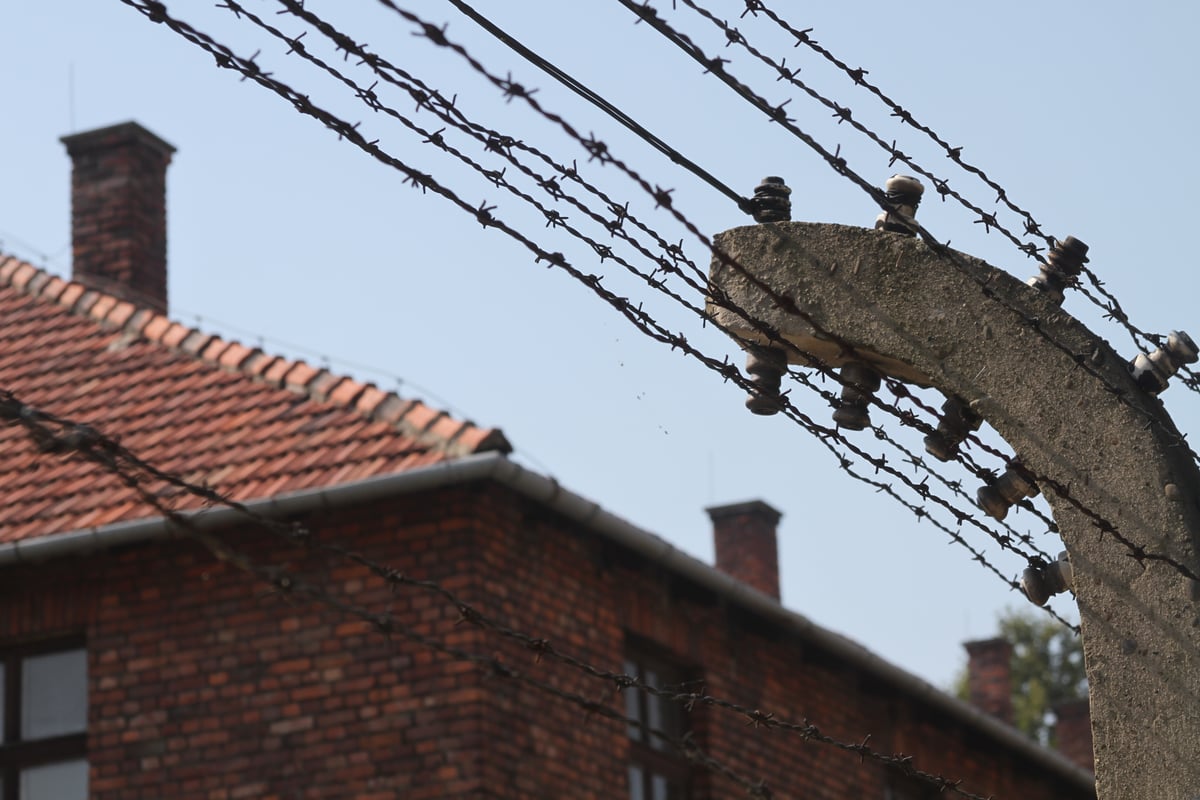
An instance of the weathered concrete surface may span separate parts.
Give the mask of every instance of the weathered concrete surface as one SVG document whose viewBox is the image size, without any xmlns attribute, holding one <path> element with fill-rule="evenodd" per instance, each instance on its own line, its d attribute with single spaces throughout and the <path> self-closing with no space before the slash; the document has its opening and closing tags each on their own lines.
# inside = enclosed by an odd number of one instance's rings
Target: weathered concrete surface
<svg viewBox="0 0 1200 800">
<path fill-rule="evenodd" d="M 964 254 L 965 271 L 915 239 L 855 227 L 804 223 L 775 223 L 734 229 L 718 236 L 718 246 L 773 289 L 791 296 L 820 328 L 865 350 L 907 364 L 929 383 L 966 399 L 1005 439 L 1033 472 L 1069 488 L 1071 495 L 1149 551 L 1169 555 L 1198 574 L 1197 533 L 1200 529 L 1200 475 L 1160 402 L 1135 387 L 1119 354 L 1075 319 L 1012 276 Z M 1073 563 L 1090 690 L 1099 798 L 1103 800 L 1141 798 L 1200 799 L 1200 608 L 1195 584 L 1168 564 L 1146 562 L 1144 569 L 1112 535 L 1101 535 L 1092 520 L 1043 485 Z M 730 266 L 714 261 L 712 275 L 734 302 L 799 342 L 812 340 L 813 329 Z M 710 313 L 728 327 L 745 329 L 735 314 L 710 305 Z M 1031 325 L 1031 320 L 1064 348 L 1052 344 Z M 1104 386 L 1122 389 L 1124 402 Z M 1096 376 L 1076 365 L 1082 358 Z"/>
</svg>

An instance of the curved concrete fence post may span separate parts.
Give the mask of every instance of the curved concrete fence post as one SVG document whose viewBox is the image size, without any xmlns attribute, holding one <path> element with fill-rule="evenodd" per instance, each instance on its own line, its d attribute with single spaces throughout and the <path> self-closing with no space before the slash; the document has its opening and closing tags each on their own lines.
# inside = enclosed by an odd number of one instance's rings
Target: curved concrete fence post
<svg viewBox="0 0 1200 800">
<path fill-rule="evenodd" d="M 717 237 L 718 248 L 735 262 L 715 258 L 711 276 L 735 304 L 779 331 L 798 348 L 788 359 L 800 363 L 807 351 L 830 363 L 863 362 L 962 399 L 1006 440 L 1047 497 L 1073 565 L 1089 683 L 1099 798 L 1200 798 L 1200 592 L 1191 575 L 1200 574 L 1196 540 L 1200 531 L 1200 474 L 1185 442 L 1158 399 L 1135 386 L 1124 357 L 1043 294 L 1004 272 L 966 254 L 941 255 L 916 238 L 841 225 L 782 222 L 731 229 Z M 737 315 L 710 302 L 709 314 L 752 346 L 766 341 Z M 780 303 L 780 296 L 791 297 L 813 324 Z"/>
</svg>

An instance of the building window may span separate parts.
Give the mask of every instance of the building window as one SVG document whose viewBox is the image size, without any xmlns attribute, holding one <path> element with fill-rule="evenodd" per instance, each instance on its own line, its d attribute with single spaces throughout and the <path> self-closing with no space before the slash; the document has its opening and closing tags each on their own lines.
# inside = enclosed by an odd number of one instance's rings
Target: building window
<svg viewBox="0 0 1200 800">
<path fill-rule="evenodd" d="M 692 766 L 676 745 L 690 730 L 689 716 L 682 703 L 635 689 L 627 689 L 624 693 L 626 717 L 633 722 L 627 725 L 629 744 L 628 779 L 630 800 L 687 800 L 692 797 Z M 653 687 L 691 691 L 698 685 L 695 674 L 657 653 L 652 653 L 641 647 L 629 647 L 624 664 L 624 672 Z"/>
<path fill-rule="evenodd" d="M 0 650 L 0 721 L 0 800 L 87 800 L 88 768 L 86 757 L 87 696 L 87 653 L 78 641 L 60 642 L 43 642 Z"/>
</svg>

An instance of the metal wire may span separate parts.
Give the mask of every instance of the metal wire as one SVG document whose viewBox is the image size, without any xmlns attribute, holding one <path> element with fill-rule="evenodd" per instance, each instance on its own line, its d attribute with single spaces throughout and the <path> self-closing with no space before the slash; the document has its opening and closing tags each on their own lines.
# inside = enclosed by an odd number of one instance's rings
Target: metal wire
<svg viewBox="0 0 1200 800">
<path fill-rule="evenodd" d="M 644 273 L 602 245 L 565 223 L 565 219 L 506 182 L 502 175 L 486 169 L 447 144 L 440 133 L 431 133 L 419 127 L 393 109 L 386 106 L 360 86 L 317 57 L 309 54 L 303 44 L 286 36 L 232 0 L 223 5 L 290 45 L 289 49 L 343 82 L 372 108 L 388 113 L 422 136 L 424 141 L 453 154 L 497 185 L 502 186 L 533 205 L 554 224 L 587 243 L 601 255 L 601 259 L 611 258 L 652 287 L 665 294 L 700 318 L 711 322 L 703 309 L 690 303 L 667 288 L 651 274 Z M 1009 533 L 1034 548 L 1034 555 L 1013 546 L 1011 535 L 1000 535 L 972 518 L 972 523 L 989 535 L 1003 548 L 1012 551 L 1028 562 L 1051 559 L 1049 555 L 1034 546 L 1030 536 L 1018 534 L 1006 524 Z M 906 461 L 927 472 L 937 481 L 962 498 L 970 499 L 957 483 L 946 479 L 877 427 L 875 431 L 876 437 L 900 449 Z M 383 60 L 341 34 L 337 39 L 338 48 L 367 62 L 382 65 Z M 418 108 L 429 108 L 443 119 L 456 124 L 458 119 L 430 104 L 425 90 L 404 86 L 418 101 Z M 876 405 L 887 410 L 905 423 L 927 434 L 932 432 L 932 428 L 893 407 L 876 400 Z M 508 161 L 534 178 L 539 185 L 546 186 L 550 179 L 531 171 L 508 153 L 500 152 Z M 725 297 L 716 302 L 737 314 L 751 326 L 756 322 L 753 317 Z M 833 406 L 837 401 L 833 394 L 817 388 L 805 375 L 797 373 L 794 377 L 822 395 Z M 501 134 L 488 130 L 478 130 L 458 123 L 485 144 Z M 702 294 L 717 295 L 714 285 L 705 278 L 703 285 L 689 279 L 687 285 Z M 559 189 L 553 192 L 554 196 L 567 199 L 598 222 L 606 221 Z M 777 332 L 765 326 L 759 326 L 759 331 L 781 345 L 786 344 Z M 661 263 L 661 258 L 639 247 L 642 254 Z M 987 472 L 975 466 L 972 471 L 979 477 L 988 478 Z M 682 275 L 671 263 L 659 268 Z M 394 80 L 387 72 L 378 69 L 376 73 Z M 728 335 L 735 336 L 734 332 L 721 327 Z M 968 518 L 964 515 L 956 515 L 960 522 Z M 1005 582 L 1014 588 L 1015 582 L 1010 579 Z M 832 374 L 832 370 L 822 365 L 824 371 Z M 614 235 L 620 235 L 621 231 L 609 231 Z M 306 20 L 314 16 L 306 13 Z"/>
<path fill-rule="evenodd" d="M 380 151 L 375 142 L 366 142 L 356 128 L 316 107 L 304 96 L 264 74 L 251 59 L 239 59 L 229 51 L 197 37 L 215 51 L 219 65 L 231 68 L 282 95 L 304 112 L 319 119 L 346 139 L 405 172 L 408 177 L 423 186 L 436 188 L 437 193 L 454 198 L 457 205 L 473 214 L 485 227 L 492 226 L 512 235 L 517 232 L 490 214 L 495 209 L 484 204 L 476 208 L 458 199 L 447 188 Z M 561 254 L 552 254 L 518 233 L 515 237 L 556 266 L 562 266 L 620 310 L 645 333 L 678 347 L 729 379 L 735 379 L 747 388 L 745 381 L 730 365 L 705 356 L 687 343 L 685 339 L 661 328 L 638 308 L 634 314 L 627 300 L 604 290 L 597 276 L 586 276 L 567 265 Z M 833 439 L 871 464 L 877 472 L 882 470 L 897 478 L 920 497 L 950 508 L 942 498 L 930 495 L 927 484 L 914 481 L 887 463 L 886 458 L 872 456 L 846 440 L 837 431 L 819 426 L 793 408 L 788 408 L 789 415 L 808 429 Z M 847 468 L 849 474 L 872 485 L 904 503 L 919 518 L 925 518 L 971 552 L 973 558 L 986 566 L 1011 587 L 1016 588 L 1017 584 L 987 562 L 980 552 L 968 546 L 959 534 L 930 516 L 924 507 L 903 500 L 891 486 L 869 478 Z M 423 35 L 445 41 L 444 35 L 435 27 L 422 23 Z M 592 147 L 600 155 L 606 155 L 606 147 L 592 138 Z M 496 79 L 509 92 L 512 88 L 510 79 Z M 822 443 L 837 455 L 836 449 L 830 441 L 823 439 Z M 964 513 L 953 508 L 951 512 L 961 522 Z M 526 91 L 515 93 L 532 103 Z M 843 455 L 838 457 L 843 466 L 848 467 L 848 461 Z M 609 163 L 615 163 L 611 156 L 607 156 Z"/>
<path fill-rule="evenodd" d="M 703 66 L 706 73 L 719 79 L 749 103 L 806 144 L 823 158 L 838 173 L 867 193 L 885 210 L 893 209 L 883 192 L 853 171 L 839 155 L 826 149 L 808 134 L 796 126 L 785 110 L 786 103 L 774 106 L 728 72 L 723 59 L 709 57 L 685 35 L 671 27 L 648 2 L 639 5 L 633 0 L 616 0 Z M 1172 440 L 1174 445 L 1183 449 L 1200 465 L 1200 457 L 1177 431 L 1162 424 L 1157 418 L 1129 400 L 1123 387 L 1113 385 L 1088 363 L 1088 354 L 1076 353 L 1067 345 L 1054 338 L 1042 325 L 1041 320 L 1030 316 L 996 295 L 987 285 L 988 280 L 973 273 L 957 253 L 938 241 L 922 225 L 910 219 L 908 224 L 933 252 L 980 285 L 985 296 L 996 300 L 1051 345 L 1070 357 L 1076 365 L 1098 380 L 1109 393 Z M 1103 535 L 1108 535 L 1125 547 L 1130 557 L 1144 567 L 1147 560 L 1166 564 L 1191 580 L 1200 582 L 1200 576 L 1183 563 L 1166 554 L 1150 552 L 1127 537 L 1110 521 L 1099 524 L 1100 515 L 1089 509 L 1085 512 Z M 1065 485 L 1046 476 L 1032 474 L 1036 481 L 1048 484 L 1059 497 L 1083 511 L 1083 507 Z"/>
<path fill-rule="evenodd" d="M 705 705 L 739 714 L 755 727 L 780 730 L 799 735 L 803 741 L 815 742 L 883 763 L 932 786 L 974 800 L 985 799 L 961 788 L 961 783 L 916 768 L 910 757 L 875 750 L 868 745 L 869 737 L 858 743 L 837 740 L 806 720 L 798 722 L 702 692 L 653 685 L 640 678 L 596 666 L 552 644 L 549 640 L 514 628 L 485 613 L 437 581 L 413 578 L 340 543 L 323 541 L 314 529 L 295 523 L 286 523 L 259 513 L 210 486 L 194 483 L 154 466 L 94 426 L 81 424 L 26 404 L 9 390 L 0 389 L 0 422 L 21 427 L 44 455 L 65 455 L 97 465 L 121 481 L 174 526 L 176 530 L 204 546 L 217 558 L 270 585 L 282 595 L 310 599 L 346 616 L 357 618 L 385 637 L 396 635 L 444 654 L 485 667 L 490 675 L 513 680 L 594 714 L 639 727 L 672 744 L 683 758 L 735 780 L 753 796 L 771 797 L 765 782 L 748 779 L 701 750 L 693 740 L 680 740 L 614 710 L 610 694 L 598 701 L 536 678 L 498 659 L 456 647 L 416 630 L 388 610 L 382 612 L 347 601 L 281 565 L 257 563 L 218 536 L 201 529 L 192 518 L 167 502 L 150 484 L 157 480 L 206 502 L 235 509 L 244 520 L 290 544 L 359 565 L 383 580 L 392 590 L 415 589 L 434 594 L 454 608 L 460 621 L 512 641 L 535 655 L 535 663 L 548 659 L 569 667 L 584 676 L 606 682 L 617 692 L 634 688 L 686 706 Z"/>
<path fill-rule="evenodd" d="M 856 85 L 861 86 L 890 108 L 892 116 L 924 134 L 944 150 L 948 158 L 965 171 L 975 176 L 996 192 L 996 200 L 1022 218 L 1025 233 L 1042 239 L 1048 247 L 1053 247 L 1055 239 L 1043 232 L 1042 225 L 1035 220 L 1030 212 L 1016 204 L 1005 189 L 980 168 L 962 157 L 962 147 L 953 146 L 931 128 L 917 120 L 913 115 L 866 78 L 867 70 L 850 66 L 812 38 L 812 28 L 800 30 L 767 6 L 765 0 L 743 0 L 746 7 L 741 16 L 762 14 L 795 39 L 795 46 L 805 46 L 845 73 Z M 1106 312 L 1106 317 L 1122 326 L 1138 348 L 1147 346 L 1156 347 L 1161 345 L 1161 335 L 1143 331 L 1132 324 L 1116 297 L 1104 288 L 1104 284 L 1092 270 L 1084 267 L 1082 271 L 1100 297 L 1096 296 L 1076 281 L 1073 286 L 1093 304 Z M 1200 392 L 1200 374 L 1185 365 L 1179 380 L 1192 391 Z M 950 193 L 946 182 L 935 181 L 934 186 L 943 197 Z M 980 221 L 990 224 L 995 218 L 980 211 Z M 1028 257 L 1035 255 L 1025 248 L 1019 247 Z"/>
</svg>

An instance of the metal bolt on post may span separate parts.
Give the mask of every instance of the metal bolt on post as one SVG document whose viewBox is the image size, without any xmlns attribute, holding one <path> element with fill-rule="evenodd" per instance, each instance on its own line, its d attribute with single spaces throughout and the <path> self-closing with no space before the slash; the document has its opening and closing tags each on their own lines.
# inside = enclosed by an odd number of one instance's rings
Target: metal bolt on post
<svg viewBox="0 0 1200 800">
<path fill-rule="evenodd" d="M 840 427 L 852 430 L 862 430 L 870 426 L 869 406 L 872 396 L 881 387 L 881 375 L 868 365 L 860 363 L 848 363 L 839 370 L 844 383 L 839 404 L 833 414 L 834 421 Z"/>
<path fill-rule="evenodd" d="M 775 415 L 782 409 L 780 390 L 782 378 L 787 369 L 787 361 L 785 352 L 779 348 L 753 347 L 747 352 L 746 372 L 750 375 L 756 390 L 748 395 L 745 404 L 748 409 L 757 415 Z"/>
<path fill-rule="evenodd" d="M 1181 331 L 1172 331 L 1168 336 L 1166 344 L 1149 354 L 1139 354 L 1129 364 L 1130 371 L 1138 385 L 1148 393 L 1157 395 L 1168 388 L 1168 381 L 1185 364 L 1195 363 L 1198 359 L 1198 348 L 1189 335 Z"/>
<path fill-rule="evenodd" d="M 1073 570 L 1066 551 L 1062 551 L 1056 561 L 1048 563 L 1040 560 L 1033 562 L 1024 570 L 1021 580 L 1022 588 L 1029 600 L 1037 606 L 1044 606 L 1050 597 L 1073 588 Z"/>
<path fill-rule="evenodd" d="M 980 488 L 976 494 L 980 506 L 984 511 L 997 520 L 1004 520 L 1011 506 L 1023 499 L 1036 496 L 1040 493 L 1038 488 L 1021 467 L 1014 464 L 995 480 Z"/>
<path fill-rule="evenodd" d="M 783 177 L 773 176 L 768 176 L 755 188 L 752 205 L 753 211 L 752 216 L 757 223 L 765 223 L 787 221 L 791 220 L 791 207 L 790 198 L 791 190 L 785 183 Z"/>
<path fill-rule="evenodd" d="M 924 186 L 919 180 L 911 176 L 894 175 L 886 181 L 885 190 L 888 201 L 893 205 L 893 209 L 885 211 L 876 218 L 875 229 L 914 237 L 917 233 L 909 224 L 914 218 L 924 191 Z"/>
<path fill-rule="evenodd" d="M 1074 285 L 1083 266 L 1087 261 L 1088 245 L 1072 236 L 1068 236 L 1065 240 L 1056 240 L 1047 257 L 1046 262 L 1040 265 L 1040 274 L 1029 279 L 1027 285 L 1045 293 L 1057 304 L 1061 305 L 1064 299 L 1064 288 Z"/>
<path fill-rule="evenodd" d="M 936 432 L 924 437 L 925 450 L 939 460 L 945 462 L 951 461 L 957 456 L 961 443 L 968 437 L 970 433 L 979 429 L 982 423 L 982 418 L 972 410 L 965 401 L 957 397 L 949 397 L 942 406 L 942 413 Z"/>
</svg>

